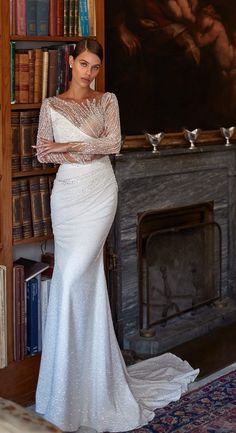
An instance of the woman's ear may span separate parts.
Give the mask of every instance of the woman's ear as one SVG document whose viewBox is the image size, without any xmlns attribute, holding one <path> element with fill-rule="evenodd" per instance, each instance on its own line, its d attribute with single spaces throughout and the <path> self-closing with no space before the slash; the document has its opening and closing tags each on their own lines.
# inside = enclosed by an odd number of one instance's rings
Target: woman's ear
<svg viewBox="0 0 236 433">
<path fill-rule="evenodd" d="M 70 55 L 69 58 L 69 64 L 70 68 L 72 68 L 74 61 L 74 59 L 72 55 Z"/>
</svg>

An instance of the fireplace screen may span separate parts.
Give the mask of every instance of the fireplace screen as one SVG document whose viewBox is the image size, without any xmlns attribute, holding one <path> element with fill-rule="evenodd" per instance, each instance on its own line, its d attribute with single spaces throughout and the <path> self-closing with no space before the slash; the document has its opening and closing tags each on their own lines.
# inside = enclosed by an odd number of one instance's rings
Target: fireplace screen
<svg viewBox="0 0 236 433">
<path fill-rule="evenodd" d="M 221 233 L 219 225 L 214 222 L 203 222 L 187 225 L 181 225 L 153 231 L 146 236 L 145 240 L 139 243 L 139 275 L 140 297 L 140 329 L 147 329 L 171 318 L 220 298 L 221 294 Z"/>
</svg>

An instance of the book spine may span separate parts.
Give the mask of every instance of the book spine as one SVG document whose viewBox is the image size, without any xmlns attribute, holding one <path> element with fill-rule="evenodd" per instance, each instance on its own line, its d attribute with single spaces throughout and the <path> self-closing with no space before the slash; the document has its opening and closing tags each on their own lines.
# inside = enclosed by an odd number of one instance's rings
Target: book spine
<svg viewBox="0 0 236 433">
<path fill-rule="evenodd" d="M 48 80 L 48 76 L 49 58 L 49 54 L 47 48 L 45 48 L 43 49 L 42 68 L 42 100 L 46 98 L 47 96 Z"/>
<path fill-rule="evenodd" d="M 34 146 L 36 145 L 37 139 L 38 126 L 39 118 L 39 111 L 35 111 L 37 110 L 33 111 L 32 112 L 31 133 L 31 145 Z M 36 155 L 36 151 L 34 150 L 32 150 L 32 166 L 33 168 L 37 168 L 42 167 L 42 163 L 39 162 Z"/>
<path fill-rule="evenodd" d="M 29 49 L 28 51 L 29 69 L 29 103 L 33 103 L 34 101 L 34 86 L 35 60 L 35 53 L 33 49 Z"/>
<path fill-rule="evenodd" d="M 36 277 L 38 284 L 38 325 L 37 323 L 38 331 L 38 351 L 40 352 L 42 349 L 42 315 L 41 296 L 41 274 L 38 274 Z"/>
<path fill-rule="evenodd" d="M 25 238 L 29 238 L 33 236 L 32 224 L 31 211 L 30 195 L 29 190 L 28 182 L 27 178 L 21 178 L 20 180 L 21 200 L 21 215 L 22 223 L 23 237 Z"/>
<path fill-rule="evenodd" d="M 57 49 L 49 49 L 49 58 L 48 77 L 48 97 L 54 96 L 56 95 L 57 87 L 57 79 L 58 73 L 57 75 L 58 67 L 58 61 L 57 56 L 58 58 L 58 53 Z"/>
<path fill-rule="evenodd" d="M 63 36 L 64 32 L 64 24 L 63 20 L 64 16 L 64 0 L 57 0 L 56 5 L 56 35 L 59 36 Z"/>
<path fill-rule="evenodd" d="M 21 170 L 23 171 L 27 171 L 31 169 L 32 167 L 32 154 L 31 127 L 31 122 L 32 112 L 30 111 L 21 111 L 20 114 L 20 145 L 21 153 L 20 157 L 21 163 Z"/>
<path fill-rule="evenodd" d="M 14 322 L 14 358 L 16 361 L 24 359 L 25 351 L 25 340 L 24 336 L 25 332 L 25 323 L 24 319 L 25 311 L 25 303 L 24 296 L 22 298 L 22 293 L 24 294 L 24 266 L 15 264 L 13 266 L 13 300 Z"/>
<path fill-rule="evenodd" d="M 36 0 L 26 0 L 26 29 L 27 35 L 32 36 L 36 36 L 36 4 L 37 4 Z"/>
<path fill-rule="evenodd" d="M 52 233 L 51 222 L 50 200 L 49 192 L 48 177 L 46 176 L 41 176 L 39 177 L 40 189 L 41 200 L 42 210 L 42 219 L 43 225 L 44 235 L 48 235 Z"/>
<path fill-rule="evenodd" d="M 12 172 L 16 172 L 20 170 L 20 118 L 19 111 L 12 111 L 11 114 L 11 132 L 12 152 Z"/>
<path fill-rule="evenodd" d="M 21 318 L 20 335 L 20 339 L 21 359 L 25 359 L 24 358 L 26 354 L 26 302 L 25 289 L 24 270 L 24 266 L 20 266 L 19 268 L 20 280 L 20 293 L 21 313 Z"/>
<path fill-rule="evenodd" d="M 33 233 L 35 237 L 44 235 L 42 216 L 42 210 L 41 197 L 39 180 L 37 176 L 33 177 L 30 177 L 29 180 L 30 193 L 31 205 L 32 217 Z"/>
<path fill-rule="evenodd" d="M 18 51 L 18 53 L 16 49 L 15 63 L 16 65 L 16 75 L 18 72 L 18 75 L 15 80 L 16 84 L 15 88 L 16 92 L 16 102 L 21 103 L 28 103 L 29 97 L 29 63 L 28 52 Z"/>
<path fill-rule="evenodd" d="M 75 0 L 69 0 L 69 36 L 74 36 L 75 17 Z"/>
<path fill-rule="evenodd" d="M 37 278 L 31 278 L 27 283 L 27 340 L 27 354 L 32 355 L 38 352 L 38 282 Z"/>
<path fill-rule="evenodd" d="M 21 204 L 20 187 L 20 183 L 19 179 L 13 179 L 12 184 L 12 209 L 13 215 L 12 219 L 13 231 L 13 239 L 14 241 L 23 239 L 22 223 L 21 216 Z"/>
<path fill-rule="evenodd" d="M 89 32 L 90 36 L 96 36 L 96 4 L 95 0 L 87 0 L 88 2 L 88 14 L 89 28 Z"/>
<path fill-rule="evenodd" d="M 49 0 L 37 0 L 36 9 L 36 34 L 39 36 L 47 36 L 49 33 Z"/>
<path fill-rule="evenodd" d="M 0 368 L 5 368 L 7 365 L 7 310 L 6 289 L 6 268 L 4 265 L 0 265 Z"/>
<path fill-rule="evenodd" d="M 17 0 L 15 4 L 16 20 L 16 35 L 26 35 L 26 0 Z"/>
<path fill-rule="evenodd" d="M 80 0 L 79 5 L 80 26 L 80 28 L 81 36 L 85 37 L 89 36 L 89 30 L 88 11 L 88 4 L 87 0 Z"/>
<path fill-rule="evenodd" d="M 11 104 L 13 104 L 16 102 L 15 89 L 15 43 L 16 42 L 12 41 L 10 43 L 10 58 L 11 76 Z"/>
<path fill-rule="evenodd" d="M 34 85 L 34 103 L 39 103 L 41 102 L 42 88 L 42 76 L 43 56 L 43 52 L 41 48 L 36 48 L 35 51 L 35 66 Z"/>
<path fill-rule="evenodd" d="M 63 9 L 64 20 L 63 21 L 63 30 L 64 36 L 68 36 L 69 34 L 69 0 L 64 0 Z"/>
<path fill-rule="evenodd" d="M 57 5 L 58 1 L 56 0 L 49 0 L 49 15 L 48 30 L 49 36 L 56 36 L 57 34 L 57 29 L 56 31 L 57 23 Z M 56 10 L 56 14 L 55 12 Z"/>
</svg>

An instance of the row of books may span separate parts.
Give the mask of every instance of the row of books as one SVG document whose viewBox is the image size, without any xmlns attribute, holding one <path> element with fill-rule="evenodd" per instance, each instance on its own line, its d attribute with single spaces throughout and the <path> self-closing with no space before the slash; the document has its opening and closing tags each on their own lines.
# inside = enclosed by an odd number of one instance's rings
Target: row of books
<svg viewBox="0 0 236 433">
<path fill-rule="evenodd" d="M 25 239 L 33 237 L 48 236 L 52 235 L 50 203 L 50 197 L 55 175 L 38 175 L 40 176 L 25 177 L 13 179 L 12 184 L 12 194 L 13 216 L 13 241 Z"/>
<path fill-rule="evenodd" d="M 49 264 L 21 257 L 13 263 L 13 309 L 14 349 L 14 358 L 16 361 L 21 360 L 27 355 L 34 355 L 42 350 L 48 302 L 51 282 L 51 276 L 45 275 L 45 271 L 49 268 Z"/>
<path fill-rule="evenodd" d="M 41 163 L 37 160 L 36 151 L 32 146 L 36 145 L 38 127 L 39 115 L 39 110 L 27 110 L 21 111 L 17 110 L 11 112 L 11 126 L 12 148 L 12 172 L 14 173 L 20 171 L 29 171 L 35 168 L 55 167 L 55 164 L 45 164 Z"/>
<path fill-rule="evenodd" d="M 21 49 L 16 49 L 16 43 L 12 40 L 10 44 L 11 60 L 11 103 L 40 103 L 44 98 L 57 95 L 67 90 L 71 79 L 71 72 L 69 66 L 69 56 L 74 50 L 75 44 L 62 44 L 39 48 Z"/>
<path fill-rule="evenodd" d="M 6 266 L 2 265 L 0 265 L 0 368 L 5 368 L 7 365 L 7 310 L 6 289 Z"/>
<path fill-rule="evenodd" d="M 11 18 L 10 25 L 12 35 L 45 36 L 96 36 L 96 0 L 10 0 L 10 14 Z"/>
</svg>

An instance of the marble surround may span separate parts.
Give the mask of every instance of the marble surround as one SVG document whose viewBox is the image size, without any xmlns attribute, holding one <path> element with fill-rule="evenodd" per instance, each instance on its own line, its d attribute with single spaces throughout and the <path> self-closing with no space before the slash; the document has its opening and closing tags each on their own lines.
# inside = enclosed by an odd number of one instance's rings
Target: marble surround
<svg viewBox="0 0 236 433">
<path fill-rule="evenodd" d="M 149 150 L 125 151 L 121 156 L 113 157 L 113 165 L 119 189 L 119 198 L 117 214 L 108 241 L 108 249 L 116 258 L 116 266 L 110 274 L 109 287 L 113 317 L 118 339 L 121 347 L 145 353 L 157 354 L 183 342 L 203 334 L 217 326 L 221 326 L 236 318 L 236 186 L 236 146 L 226 147 L 222 144 L 199 147 L 192 151 L 186 148 L 163 149 L 158 157 Z M 167 209 L 193 205 L 207 202 L 214 202 L 214 220 L 220 225 L 222 234 L 222 249 L 221 253 L 222 263 L 222 302 L 206 306 L 173 319 L 168 320 L 166 326 L 156 325 L 156 336 L 152 338 L 144 338 L 139 335 L 139 306 L 137 238 L 136 233 L 137 229 L 138 213 L 153 210 Z"/>
</svg>

